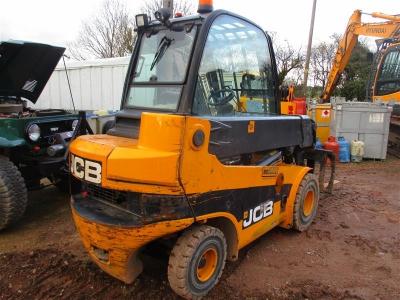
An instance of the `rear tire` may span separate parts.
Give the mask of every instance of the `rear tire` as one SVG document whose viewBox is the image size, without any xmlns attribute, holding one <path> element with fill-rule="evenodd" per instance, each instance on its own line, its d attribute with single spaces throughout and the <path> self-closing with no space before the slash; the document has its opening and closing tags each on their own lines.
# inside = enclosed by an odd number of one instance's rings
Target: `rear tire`
<svg viewBox="0 0 400 300">
<path fill-rule="evenodd" d="M 318 204 L 319 200 L 319 186 L 317 177 L 313 174 L 306 174 L 302 180 L 299 186 L 296 197 L 294 206 L 293 219 L 293 228 L 296 230 L 301 232 L 307 230 L 313 221 L 317 213 Z"/>
<path fill-rule="evenodd" d="M 24 180 L 16 166 L 6 158 L 0 158 L 0 230 L 10 226 L 22 217 L 27 207 L 27 189 Z"/>
<path fill-rule="evenodd" d="M 201 226 L 196 226 L 184 232 L 175 245 L 170 255 L 168 269 L 168 277 L 171 288 L 180 296 L 187 299 L 199 299 L 207 294 L 218 282 L 224 269 L 227 252 L 227 247 L 224 235 L 219 229 L 209 226 L 203 225 Z"/>
</svg>

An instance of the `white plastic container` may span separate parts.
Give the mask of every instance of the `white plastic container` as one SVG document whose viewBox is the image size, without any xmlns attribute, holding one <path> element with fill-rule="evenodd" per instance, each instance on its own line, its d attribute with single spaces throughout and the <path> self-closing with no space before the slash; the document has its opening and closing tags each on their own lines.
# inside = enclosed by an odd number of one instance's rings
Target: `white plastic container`
<svg viewBox="0 0 400 300">
<path fill-rule="evenodd" d="M 364 142 L 357 140 L 353 140 L 351 143 L 351 161 L 354 162 L 361 162 L 364 156 L 364 149 L 365 145 Z"/>
</svg>

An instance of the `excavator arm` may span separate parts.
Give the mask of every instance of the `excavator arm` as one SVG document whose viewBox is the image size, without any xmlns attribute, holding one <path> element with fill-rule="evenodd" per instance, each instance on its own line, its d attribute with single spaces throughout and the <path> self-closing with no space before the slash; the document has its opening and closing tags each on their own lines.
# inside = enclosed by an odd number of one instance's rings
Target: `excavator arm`
<svg viewBox="0 0 400 300">
<path fill-rule="evenodd" d="M 332 63 L 331 71 L 328 76 L 327 83 L 321 96 L 322 102 L 328 102 L 335 88 L 339 78 L 349 61 L 354 48 L 356 46 L 359 36 L 366 36 L 382 38 L 391 38 L 400 36 L 400 17 L 376 12 L 371 14 L 370 15 L 376 18 L 386 19 L 386 22 L 374 23 L 362 23 L 361 20 L 362 12 L 359 10 L 355 10 L 351 16 L 348 23 L 344 34 L 340 40 L 336 54 Z"/>
</svg>

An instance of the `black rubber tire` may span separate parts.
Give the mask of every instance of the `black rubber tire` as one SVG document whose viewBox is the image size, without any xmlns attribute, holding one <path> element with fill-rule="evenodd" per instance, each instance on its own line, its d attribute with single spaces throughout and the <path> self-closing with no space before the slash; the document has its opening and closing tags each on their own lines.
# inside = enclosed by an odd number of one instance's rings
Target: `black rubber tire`
<svg viewBox="0 0 400 300">
<path fill-rule="evenodd" d="M 227 247 L 224 235 L 219 229 L 210 226 L 202 225 L 200 226 L 195 226 L 185 231 L 177 241 L 170 255 L 168 269 L 168 277 L 171 288 L 180 296 L 187 299 L 199 299 L 204 296 L 218 283 L 223 271 L 227 254 Z M 217 253 L 217 261 L 215 270 L 207 281 L 203 282 L 199 281 L 197 275 L 197 267 L 204 250 L 210 249 L 211 246 Z"/>
<path fill-rule="evenodd" d="M 319 198 L 319 186 L 317 177 L 313 174 L 306 174 L 302 180 L 300 184 L 297 192 L 295 201 L 294 205 L 293 218 L 293 229 L 302 232 L 308 229 L 313 221 L 317 213 Z M 303 207 L 304 205 L 305 199 L 309 191 L 312 191 L 314 194 L 314 199 L 311 213 L 305 216 Z"/>
<path fill-rule="evenodd" d="M 16 166 L 6 158 L 2 157 L 0 160 L 0 230 L 4 229 L 16 222 L 23 216 L 27 206 L 27 189 L 24 180 Z"/>
</svg>

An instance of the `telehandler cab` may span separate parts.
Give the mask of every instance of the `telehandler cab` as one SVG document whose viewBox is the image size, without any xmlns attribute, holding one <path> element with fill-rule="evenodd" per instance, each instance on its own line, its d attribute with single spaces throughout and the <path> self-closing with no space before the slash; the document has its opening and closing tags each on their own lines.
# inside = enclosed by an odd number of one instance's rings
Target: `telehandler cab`
<svg viewBox="0 0 400 300">
<path fill-rule="evenodd" d="M 155 13 L 156 20 L 150 21 L 147 15 L 137 15 L 136 20 L 138 37 L 126 79 L 120 111 L 116 117 L 116 125 L 104 135 L 82 135 L 73 141 L 70 148 L 71 188 L 71 205 L 74 220 L 84 245 L 94 262 L 106 272 L 127 283 L 131 283 L 143 270 L 140 253 L 149 243 L 157 242 L 171 245 L 167 277 L 173 290 L 184 298 L 199 298 L 207 294 L 217 283 L 227 260 L 233 261 L 238 258 L 238 251 L 276 226 L 303 231 L 310 226 L 316 215 L 320 191 L 323 187 L 313 172 L 314 163 L 319 162 L 323 170 L 327 158 L 334 161 L 333 153 L 322 150 L 314 150 L 315 130 L 313 122 L 306 116 L 280 116 L 280 101 L 275 59 L 270 37 L 258 26 L 245 18 L 223 10 L 212 11 L 211 1 L 200 1 L 199 15 L 171 18 L 168 10 L 162 9 Z M 331 162 L 332 171 L 328 189 L 332 188 L 334 162 Z M 258 80 L 255 85 L 244 81 Z"/>
</svg>

